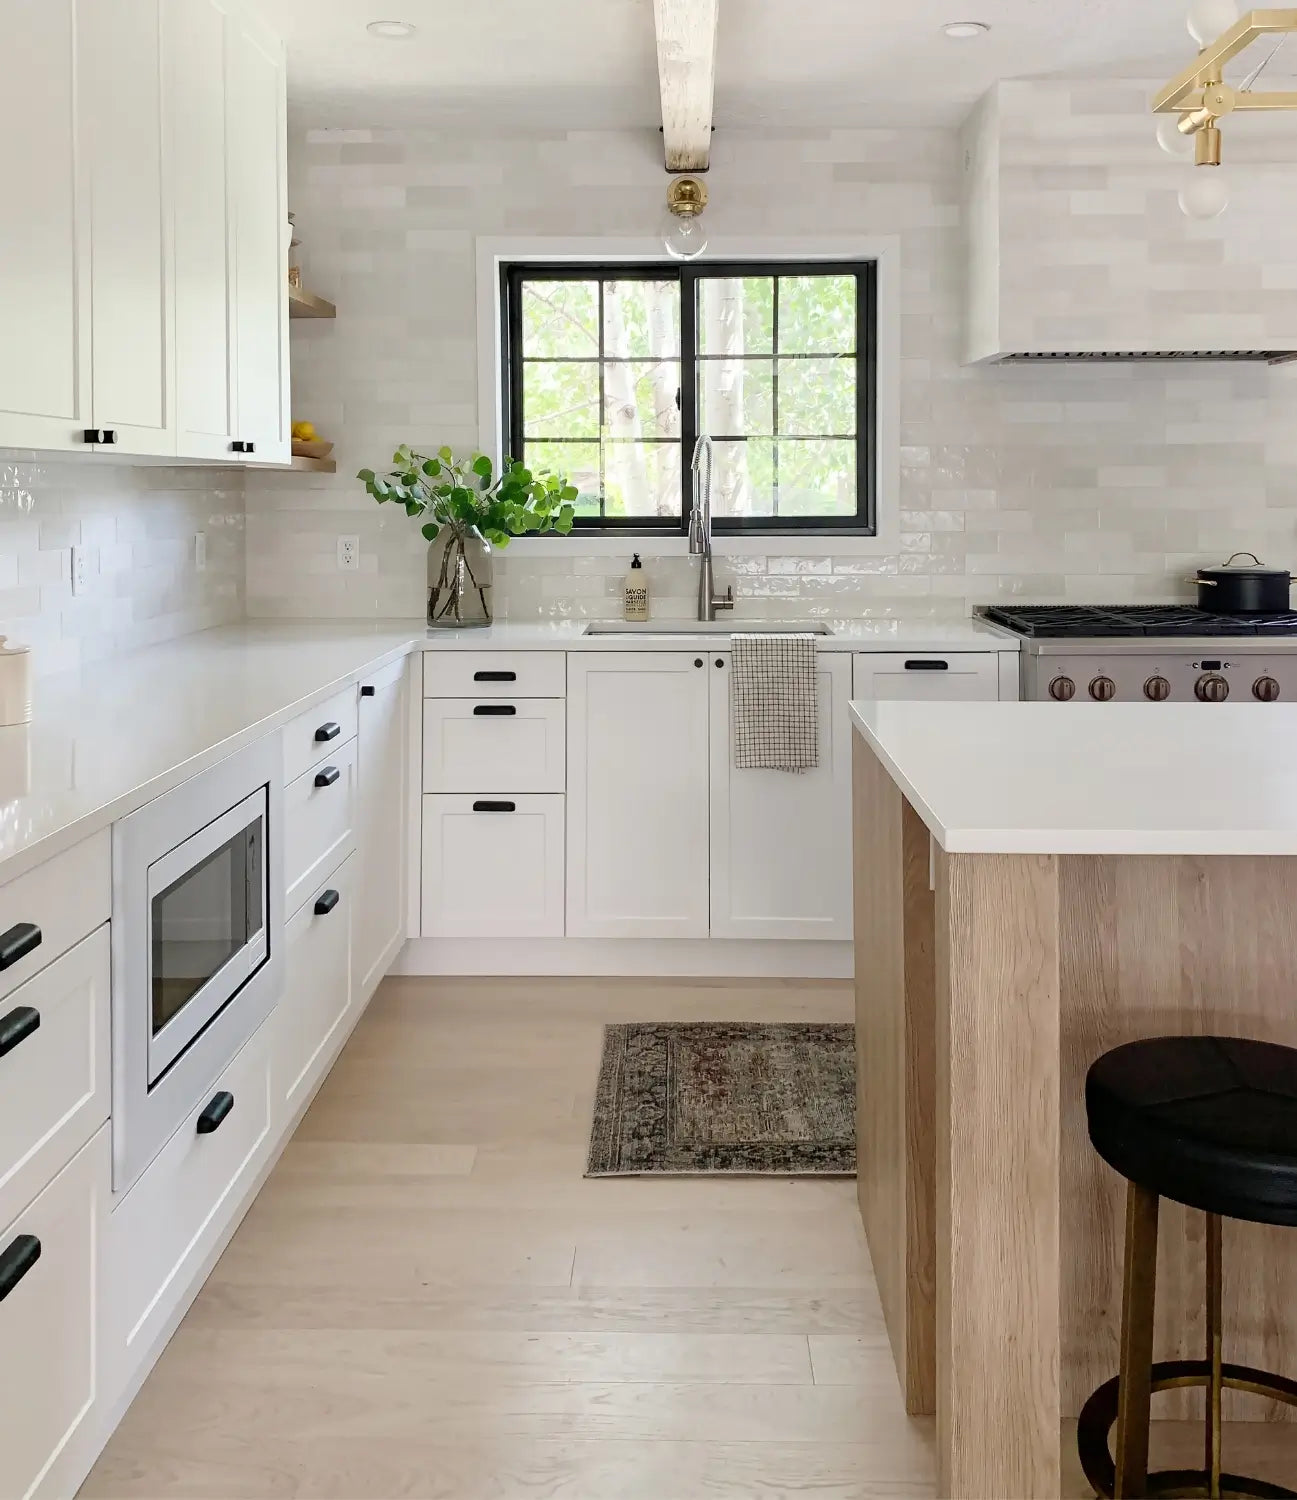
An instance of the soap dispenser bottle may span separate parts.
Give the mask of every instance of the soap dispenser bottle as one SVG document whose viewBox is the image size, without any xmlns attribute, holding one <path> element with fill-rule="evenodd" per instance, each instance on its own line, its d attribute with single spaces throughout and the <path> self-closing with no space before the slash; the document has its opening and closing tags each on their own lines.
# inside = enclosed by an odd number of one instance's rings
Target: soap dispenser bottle
<svg viewBox="0 0 1297 1500">
<path fill-rule="evenodd" d="M 649 593 L 646 573 L 641 562 L 640 555 L 635 553 L 624 581 L 623 611 L 625 620 L 629 622 L 646 622 L 649 618 Z"/>
</svg>

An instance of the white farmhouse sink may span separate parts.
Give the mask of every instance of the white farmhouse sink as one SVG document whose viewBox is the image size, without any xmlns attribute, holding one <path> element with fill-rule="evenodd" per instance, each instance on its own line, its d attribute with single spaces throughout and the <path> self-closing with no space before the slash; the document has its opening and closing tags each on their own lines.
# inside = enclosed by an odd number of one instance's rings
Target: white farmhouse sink
<svg viewBox="0 0 1297 1500">
<path fill-rule="evenodd" d="M 588 624 L 582 634 L 593 637 L 635 637 L 692 638 L 700 636 L 730 636 L 748 633 L 773 634 L 810 634 L 818 636 L 832 636 L 832 628 L 820 622 L 778 623 L 757 621 L 669 622 L 649 622 L 640 623 L 599 622 Z"/>
</svg>

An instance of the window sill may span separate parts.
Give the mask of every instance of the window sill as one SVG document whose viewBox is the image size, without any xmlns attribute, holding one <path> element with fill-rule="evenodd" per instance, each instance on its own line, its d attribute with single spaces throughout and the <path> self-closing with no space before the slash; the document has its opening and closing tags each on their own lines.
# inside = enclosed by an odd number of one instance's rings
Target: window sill
<svg viewBox="0 0 1297 1500">
<path fill-rule="evenodd" d="M 790 533 L 715 534 L 712 541 L 715 556 L 867 556 L 890 555 L 898 550 L 897 538 L 833 532 L 815 533 L 801 531 Z M 553 557 L 557 555 L 628 556 L 635 551 L 646 557 L 688 556 L 687 537 L 654 533 L 638 534 L 628 531 L 619 533 L 595 532 L 575 532 L 567 536 L 530 536 L 513 539 L 504 554 L 510 557 Z"/>
</svg>

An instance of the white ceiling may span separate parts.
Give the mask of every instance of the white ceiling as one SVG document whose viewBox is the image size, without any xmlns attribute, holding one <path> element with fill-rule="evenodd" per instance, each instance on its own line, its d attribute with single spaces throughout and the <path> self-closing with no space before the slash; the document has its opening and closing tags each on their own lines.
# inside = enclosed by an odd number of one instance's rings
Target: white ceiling
<svg viewBox="0 0 1297 1500">
<path fill-rule="evenodd" d="M 716 127 L 952 124 L 964 119 L 970 104 L 998 79 L 1058 76 L 1166 76 L 1192 59 L 1193 46 L 1184 27 L 1187 0 L 892 0 L 721 0 L 716 99 Z M 288 45 L 292 102 L 304 116 L 317 120 L 471 119 L 475 129 L 546 125 L 558 129 L 654 125 L 659 121 L 651 0 L 258 0 Z M 371 39 L 364 24 L 375 19 L 405 19 L 420 28 L 412 41 Z M 942 23 L 969 18 L 990 22 L 992 33 L 973 42 L 945 38 Z"/>
</svg>

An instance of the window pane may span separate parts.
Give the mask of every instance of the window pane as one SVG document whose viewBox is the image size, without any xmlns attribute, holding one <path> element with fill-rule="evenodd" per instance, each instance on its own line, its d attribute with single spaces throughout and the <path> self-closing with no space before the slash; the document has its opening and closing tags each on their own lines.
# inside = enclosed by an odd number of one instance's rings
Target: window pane
<svg viewBox="0 0 1297 1500">
<path fill-rule="evenodd" d="M 851 436 L 856 430 L 856 359 L 803 358 L 778 360 L 778 426 L 781 434 L 803 434 L 811 436 Z"/>
<path fill-rule="evenodd" d="M 624 442 L 606 444 L 604 448 L 605 492 L 605 511 L 610 518 L 681 517 L 680 447 L 675 444 L 648 444 Z"/>
<path fill-rule="evenodd" d="M 680 354 L 680 289 L 677 281 L 629 280 L 604 284 L 604 355 L 610 358 L 678 359 Z"/>
<path fill-rule="evenodd" d="M 699 432 L 721 437 L 773 433 L 772 377 L 774 363 L 770 360 L 717 359 L 699 362 Z"/>
<path fill-rule="evenodd" d="M 521 298 L 523 355 L 533 358 L 596 358 L 599 352 L 598 283 L 593 281 L 563 281 L 535 280 L 523 282 Z"/>
<path fill-rule="evenodd" d="M 615 439 L 681 438 L 681 417 L 678 399 L 680 388 L 680 370 L 679 361 L 608 363 L 604 366 L 605 403 L 605 436 Z"/>
<path fill-rule="evenodd" d="M 581 443 L 529 442 L 525 446 L 524 460 L 533 472 L 558 474 L 580 490 L 580 496 L 574 507 L 578 515 L 599 515 L 600 461 L 598 442 Z"/>
<path fill-rule="evenodd" d="M 779 353 L 823 352 L 854 353 L 856 346 L 856 281 L 854 276 L 823 276 L 781 277 L 779 283 Z"/>
<path fill-rule="evenodd" d="M 778 495 L 777 514 L 782 517 L 853 516 L 857 509 L 855 460 L 856 446 L 854 440 L 836 441 L 784 439 L 778 443 Z"/>
<path fill-rule="evenodd" d="M 773 352 L 774 282 L 771 277 L 729 278 L 704 278 L 699 284 L 698 335 L 700 352 L 706 355 L 769 354 Z"/>
<path fill-rule="evenodd" d="M 773 474 L 774 470 L 774 444 L 765 438 L 743 442 L 714 442 L 714 466 L 711 498 L 714 517 L 729 519 L 756 516 L 770 516 L 774 514 Z"/>
<path fill-rule="evenodd" d="M 523 364 L 523 413 L 525 437 L 586 438 L 597 439 L 599 432 L 599 367 L 597 363 L 536 363 L 526 360 Z"/>
</svg>

